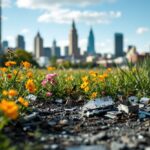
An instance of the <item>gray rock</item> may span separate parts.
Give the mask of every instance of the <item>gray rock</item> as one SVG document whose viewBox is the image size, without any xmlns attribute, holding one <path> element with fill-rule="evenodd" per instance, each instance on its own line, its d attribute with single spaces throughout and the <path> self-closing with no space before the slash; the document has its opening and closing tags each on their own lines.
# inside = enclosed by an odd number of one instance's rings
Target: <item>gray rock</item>
<svg viewBox="0 0 150 150">
<path fill-rule="evenodd" d="M 59 123 L 59 124 L 64 126 L 69 124 L 69 121 L 66 119 L 62 119 L 64 120 L 60 120 Z"/>
<path fill-rule="evenodd" d="M 124 148 L 125 146 L 125 144 L 117 142 L 112 142 L 111 144 L 111 148 L 109 149 L 114 150 L 119 150 Z"/>
</svg>

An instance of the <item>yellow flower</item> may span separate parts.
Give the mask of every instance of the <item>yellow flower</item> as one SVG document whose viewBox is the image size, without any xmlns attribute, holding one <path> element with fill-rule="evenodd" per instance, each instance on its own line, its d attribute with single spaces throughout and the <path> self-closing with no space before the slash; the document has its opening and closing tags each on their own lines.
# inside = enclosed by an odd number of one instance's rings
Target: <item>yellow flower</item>
<svg viewBox="0 0 150 150">
<path fill-rule="evenodd" d="M 84 82 L 83 82 L 80 87 L 82 88 L 80 89 L 83 89 L 87 87 L 89 83 L 88 81 Z"/>
<path fill-rule="evenodd" d="M 84 91 L 87 92 L 89 91 L 89 87 L 88 86 L 84 88 Z"/>
<path fill-rule="evenodd" d="M 97 92 L 93 92 L 91 96 L 90 97 L 91 99 L 95 99 L 97 96 Z"/>
<path fill-rule="evenodd" d="M 16 75 L 18 71 L 17 70 L 13 70 L 14 75 Z"/>
<path fill-rule="evenodd" d="M 17 96 L 18 94 L 19 93 L 15 90 L 14 89 L 10 89 L 8 92 L 8 95 L 11 97 Z"/>
<path fill-rule="evenodd" d="M 82 81 L 84 82 L 88 80 L 88 76 L 84 76 L 83 78 L 82 76 Z"/>
<path fill-rule="evenodd" d="M 94 77 L 98 76 L 96 75 L 98 74 L 94 71 L 90 71 L 89 74 Z"/>
<path fill-rule="evenodd" d="M 47 67 L 48 72 L 49 71 L 53 71 L 57 69 L 54 67 L 49 66 L 50 67 Z"/>
<path fill-rule="evenodd" d="M 103 82 L 105 78 L 103 75 L 100 75 L 98 76 L 100 81 Z"/>
<path fill-rule="evenodd" d="M 8 95 L 8 91 L 4 90 L 3 90 L 2 94 L 3 96 L 7 96 Z"/>
<path fill-rule="evenodd" d="M 25 61 L 20 64 L 24 65 L 22 66 L 27 69 L 31 67 L 31 64 L 29 62 Z"/>
<path fill-rule="evenodd" d="M 24 100 L 24 98 L 20 97 L 19 96 L 18 100 L 23 106 L 28 107 L 29 104 L 28 101 Z"/>
<path fill-rule="evenodd" d="M 25 86 L 27 90 L 31 93 L 33 93 L 37 90 L 36 89 L 35 85 L 32 79 L 30 79 L 26 82 Z"/>
<path fill-rule="evenodd" d="M 14 120 L 17 119 L 18 115 L 19 115 L 18 112 L 19 109 L 17 104 L 15 102 L 11 101 L 2 100 L 0 104 L 0 109 L 4 114 L 6 116 L 9 118 Z"/>
<path fill-rule="evenodd" d="M 5 61 L 5 66 L 10 67 L 17 64 L 16 63 L 15 61 L 7 61 L 6 63 Z"/>
</svg>

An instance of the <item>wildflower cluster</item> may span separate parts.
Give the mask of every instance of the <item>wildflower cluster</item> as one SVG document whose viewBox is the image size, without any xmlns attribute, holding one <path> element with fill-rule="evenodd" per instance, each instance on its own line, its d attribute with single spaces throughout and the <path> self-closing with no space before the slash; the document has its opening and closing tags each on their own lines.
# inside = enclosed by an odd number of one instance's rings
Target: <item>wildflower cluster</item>
<svg viewBox="0 0 150 150">
<path fill-rule="evenodd" d="M 81 78 L 82 82 L 80 86 L 80 87 L 90 99 L 94 99 L 98 96 L 100 96 L 102 91 L 105 87 L 106 83 L 106 79 L 108 78 L 109 74 L 111 71 L 111 70 L 109 67 L 107 70 L 101 73 L 98 73 L 98 71 L 94 71 L 92 70 L 88 72 L 90 73 L 86 73 L 86 75 Z"/>
<path fill-rule="evenodd" d="M 55 79 L 57 76 L 57 74 L 55 73 L 51 74 L 47 74 L 44 79 L 41 83 L 42 87 L 43 85 L 44 91 L 44 93 L 46 89 L 46 94 L 44 94 L 48 97 L 52 96 L 52 92 L 51 94 L 49 87 L 52 85 L 55 85 L 56 83 L 56 79 Z"/>
<path fill-rule="evenodd" d="M 17 119 L 25 109 L 23 108 L 27 108 L 29 106 L 29 102 L 24 98 L 30 93 L 35 93 L 36 89 L 37 90 L 36 86 L 34 82 L 33 75 L 33 71 L 29 62 L 25 61 L 26 62 L 21 62 L 20 67 L 17 67 L 17 63 L 14 61 L 9 61 L 5 62 L 5 67 L 0 68 L 0 87 L 1 85 L 0 94 L 0 117 L 1 121 L 5 122 L 6 125 L 7 123 L 10 119 L 13 120 Z"/>
</svg>

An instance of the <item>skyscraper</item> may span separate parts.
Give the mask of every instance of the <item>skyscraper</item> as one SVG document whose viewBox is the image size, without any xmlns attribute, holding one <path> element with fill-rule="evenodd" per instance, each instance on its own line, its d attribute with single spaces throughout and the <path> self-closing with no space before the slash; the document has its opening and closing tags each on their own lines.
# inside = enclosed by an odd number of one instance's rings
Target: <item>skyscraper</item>
<svg viewBox="0 0 150 150">
<path fill-rule="evenodd" d="M 37 58 L 37 59 L 41 57 L 42 56 L 44 56 L 43 44 L 43 40 L 42 37 L 41 37 L 39 32 L 38 32 L 34 40 L 34 46 L 35 58 Z"/>
<path fill-rule="evenodd" d="M 72 28 L 69 35 L 69 56 L 74 56 L 72 57 L 77 58 L 81 55 L 80 54 L 78 47 L 78 38 L 77 31 L 75 26 L 75 22 L 73 20 L 72 24 Z"/>
<path fill-rule="evenodd" d="M 51 48 L 52 52 L 51 50 L 52 53 L 51 53 L 53 57 L 55 57 L 59 58 L 61 56 L 60 52 L 61 54 L 60 50 L 61 52 L 60 47 L 57 46 L 56 40 L 54 40 L 52 44 L 52 50 Z"/>
<path fill-rule="evenodd" d="M 51 48 L 49 47 L 44 47 L 44 56 L 49 57 L 47 58 L 51 58 Z"/>
<path fill-rule="evenodd" d="M 115 33 L 115 55 L 116 57 L 120 57 L 124 55 L 123 50 L 123 34 L 121 33 Z"/>
<path fill-rule="evenodd" d="M 95 53 L 95 43 L 94 34 L 92 29 L 91 27 L 89 34 L 88 40 L 87 53 L 90 55 L 94 55 Z"/>
<path fill-rule="evenodd" d="M 25 43 L 24 36 L 20 35 L 18 35 L 16 39 L 16 48 L 18 48 L 24 50 L 25 50 Z"/>
</svg>

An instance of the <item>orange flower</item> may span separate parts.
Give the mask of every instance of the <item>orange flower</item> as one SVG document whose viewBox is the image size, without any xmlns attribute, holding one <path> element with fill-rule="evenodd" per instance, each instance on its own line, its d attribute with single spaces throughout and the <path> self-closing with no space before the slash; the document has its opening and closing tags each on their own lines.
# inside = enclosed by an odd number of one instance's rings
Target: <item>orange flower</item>
<svg viewBox="0 0 150 150">
<path fill-rule="evenodd" d="M 28 101 L 25 100 L 21 97 L 19 97 L 18 100 L 23 106 L 28 107 L 29 104 Z"/>
<path fill-rule="evenodd" d="M 14 61 L 7 61 L 6 63 L 5 61 L 5 66 L 10 67 L 16 65 L 16 62 Z"/>
<path fill-rule="evenodd" d="M 26 67 L 26 69 L 31 67 L 31 64 L 29 62 L 25 61 L 20 64 L 22 64 L 25 69 Z"/>
<path fill-rule="evenodd" d="M 8 91 L 8 95 L 11 97 L 17 96 L 18 94 L 18 92 L 16 90 L 12 89 Z"/>
<path fill-rule="evenodd" d="M 107 72 L 106 74 L 105 72 L 103 75 L 104 78 L 107 78 L 108 76 Z"/>
<path fill-rule="evenodd" d="M 32 71 L 28 71 L 27 73 L 27 77 L 30 78 L 34 77 L 33 76 L 33 75 Z"/>
<path fill-rule="evenodd" d="M 0 104 L 0 109 L 4 114 L 6 116 L 9 118 L 14 120 L 17 119 L 18 115 L 19 115 L 18 112 L 19 109 L 17 104 L 15 102 L 11 101 L 2 100 Z"/>
<path fill-rule="evenodd" d="M 93 92 L 90 98 L 93 99 L 95 99 L 97 96 L 97 92 Z"/>
<path fill-rule="evenodd" d="M 0 68 L 0 71 L 5 72 L 7 71 L 7 68 L 3 67 L 4 68 Z"/>
<path fill-rule="evenodd" d="M 27 90 L 31 93 L 33 93 L 37 90 L 36 89 L 35 85 L 32 79 L 30 79 L 26 82 L 25 86 Z"/>
<path fill-rule="evenodd" d="M 47 67 L 48 72 L 49 71 L 53 71 L 57 69 L 54 67 L 49 66 L 50 67 Z"/>
</svg>

